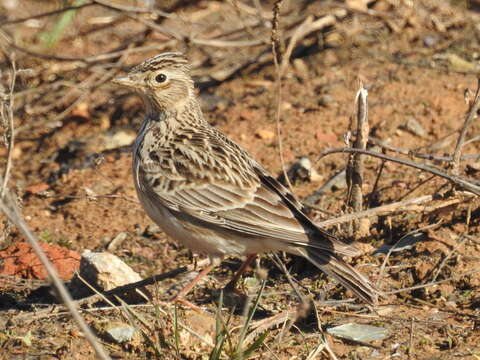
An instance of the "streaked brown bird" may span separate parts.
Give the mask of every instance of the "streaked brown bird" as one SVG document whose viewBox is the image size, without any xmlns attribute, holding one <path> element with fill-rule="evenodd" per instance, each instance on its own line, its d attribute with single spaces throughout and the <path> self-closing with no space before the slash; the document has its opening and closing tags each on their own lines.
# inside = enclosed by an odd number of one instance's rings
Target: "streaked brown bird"
<svg viewBox="0 0 480 360">
<path fill-rule="evenodd" d="M 258 254 L 270 251 L 283 251 L 295 255 L 303 256 L 324 272 L 334 278 L 368 304 L 376 304 L 378 291 L 365 277 L 340 257 L 358 255 L 357 249 L 342 242 L 334 236 L 316 226 L 306 214 L 300 202 L 243 149 L 212 126 L 205 120 L 195 93 L 187 59 L 180 53 L 169 52 L 152 57 L 132 69 L 125 77 L 117 78 L 114 82 L 131 88 L 141 96 L 146 106 L 146 114 L 133 147 L 133 176 L 139 199 L 150 218 L 161 227 L 167 235 L 194 251 L 208 255 L 212 261 L 193 281 L 177 294 L 177 299 L 185 295 L 199 279 L 212 269 L 216 260 L 228 255 L 246 255 L 247 259 L 230 283 L 234 284 L 242 272 Z"/>
</svg>

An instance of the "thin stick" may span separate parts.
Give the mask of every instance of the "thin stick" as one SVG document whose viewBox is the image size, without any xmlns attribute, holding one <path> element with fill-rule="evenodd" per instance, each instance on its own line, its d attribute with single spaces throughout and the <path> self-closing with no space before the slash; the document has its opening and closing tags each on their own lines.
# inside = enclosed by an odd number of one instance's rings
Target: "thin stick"
<svg viewBox="0 0 480 360">
<path fill-rule="evenodd" d="M 7 144 L 8 150 L 7 157 L 7 161 L 3 177 L 2 189 L 1 187 L 0 191 L 0 198 L 4 198 L 3 197 L 7 187 L 10 175 L 10 171 L 12 166 L 12 158 L 14 146 L 15 136 L 14 121 L 13 110 L 13 106 L 14 100 L 13 93 L 16 80 L 17 72 L 15 64 L 15 60 L 12 59 L 11 63 L 12 65 L 12 70 L 10 86 L 8 98 L 8 106 L 4 105 L 7 99 L 0 99 L 1 103 L 1 115 L 3 119 L 8 121 L 7 128 L 5 132 L 7 139 Z M 7 107 L 6 114 L 5 111 L 5 107 Z"/>
<path fill-rule="evenodd" d="M 408 358 L 411 359 L 413 358 L 413 350 L 414 326 L 414 320 L 412 316 L 410 324 L 410 334 L 409 343 Z"/>
<path fill-rule="evenodd" d="M 60 297 L 76 322 L 79 327 L 94 350 L 98 358 L 104 360 L 109 360 L 110 358 L 98 341 L 79 313 L 71 296 L 60 279 L 56 270 L 51 263 L 38 243 L 36 236 L 32 233 L 27 225 L 21 217 L 20 217 L 18 209 L 8 191 L 6 191 L 0 202 L 0 210 L 2 210 L 10 221 L 15 224 L 24 235 L 32 247 L 32 248 L 44 266 L 46 270 L 50 280 L 57 291 Z"/>
<path fill-rule="evenodd" d="M 293 188 L 288 176 L 283 155 L 283 146 L 280 121 L 281 115 L 282 85 L 282 77 L 283 75 L 280 66 L 281 49 L 280 42 L 278 35 L 278 31 L 280 7 L 283 0 L 276 0 L 273 9 L 273 16 L 271 36 L 271 42 L 273 58 L 276 71 L 276 108 L 275 115 L 279 155 L 283 174 L 286 182 L 291 192 L 293 192 Z"/>
<path fill-rule="evenodd" d="M 113 289 L 103 292 L 102 295 L 106 297 L 108 296 L 117 295 L 123 294 L 131 290 L 135 289 L 139 289 L 149 285 L 152 285 L 163 280 L 174 277 L 185 272 L 189 272 L 194 270 L 194 265 L 190 264 L 167 272 L 162 274 L 155 275 L 145 279 L 132 283 L 117 287 Z M 77 302 L 78 305 L 82 305 L 87 303 L 91 303 L 97 301 L 102 298 L 96 294 L 78 301 Z M 197 263 L 197 266 L 202 267 L 209 263 L 209 259 L 205 259 Z"/>
<path fill-rule="evenodd" d="M 462 244 L 463 245 L 468 238 L 466 237 L 462 237 L 461 239 L 456 245 L 445 257 L 440 264 L 431 281 L 436 281 L 441 271 L 446 264 L 448 260 L 459 248 Z"/>
<path fill-rule="evenodd" d="M 283 262 L 280 258 L 276 252 L 272 254 L 269 254 L 272 261 L 283 271 L 287 278 L 287 280 L 294 291 L 295 295 L 296 295 L 298 300 L 302 303 L 306 303 L 307 302 L 302 295 L 298 287 L 295 283 L 290 273 Z"/>
<path fill-rule="evenodd" d="M 369 136 L 368 139 L 369 143 L 376 145 L 386 150 L 406 155 L 410 157 L 414 157 L 426 160 L 438 161 L 445 162 L 453 162 L 454 160 L 452 156 L 440 156 L 415 152 L 418 150 L 409 150 L 396 147 L 390 145 L 386 143 L 382 140 Z M 480 154 L 469 154 L 461 156 L 460 160 L 470 160 L 480 158 Z M 477 140 L 480 139 L 480 135 L 479 138 L 475 137 L 465 142 L 464 145 Z"/>
<path fill-rule="evenodd" d="M 476 118 L 477 112 L 480 107 L 480 78 L 478 78 L 477 83 L 477 87 L 475 97 L 473 102 L 470 107 L 469 112 L 466 118 L 463 126 L 457 141 L 456 147 L 453 156 L 454 164 L 452 172 L 454 175 L 458 175 L 459 171 L 460 161 L 462 148 L 465 141 L 466 134 L 469 127 L 475 118 Z"/>
<path fill-rule="evenodd" d="M 363 208 L 363 194 L 362 190 L 364 173 L 363 158 L 365 158 L 358 153 L 353 153 L 352 158 L 348 161 L 347 170 L 347 183 L 349 183 L 349 204 L 355 212 L 360 212 Z M 355 141 L 353 145 L 355 149 L 360 149 L 365 150 L 367 144 L 369 131 L 368 116 L 368 106 L 367 99 L 368 93 L 361 83 L 360 88 L 357 93 L 355 101 L 356 107 L 357 128 Z M 368 219 L 357 219 L 353 220 L 354 236 L 356 238 L 366 236 L 369 232 L 369 224 Z"/>
<path fill-rule="evenodd" d="M 421 164 L 411 161 L 404 159 L 396 158 L 383 154 L 376 152 L 365 150 L 350 148 L 340 148 L 338 149 L 328 149 L 324 151 L 319 155 L 319 159 L 317 161 L 321 158 L 328 155 L 338 153 L 359 153 L 382 159 L 418 169 L 430 173 L 448 180 L 458 186 L 462 187 L 466 190 L 471 192 L 477 195 L 480 195 L 480 186 L 470 182 L 458 176 L 454 175 L 450 175 L 439 169 L 425 164 Z"/>
<path fill-rule="evenodd" d="M 420 289 L 448 282 L 452 280 L 475 274 L 480 272 L 480 269 L 476 269 L 462 274 L 455 275 L 446 279 L 438 281 L 425 283 L 425 284 L 418 285 L 406 288 L 404 288 L 382 293 L 385 295 L 391 295 L 404 292 Z"/>
<path fill-rule="evenodd" d="M 315 222 L 316 225 L 322 227 L 328 227 L 347 222 L 363 217 L 369 217 L 393 214 L 399 212 L 414 211 L 421 212 L 425 211 L 425 207 L 419 207 L 419 205 L 435 200 L 438 195 L 426 195 L 417 198 L 409 199 L 373 208 L 359 212 L 349 214 L 335 218 L 319 222 Z M 467 192 L 460 193 L 465 196 L 474 196 L 474 194 Z M 449 201 L 446 206 L 452 205 Z"/>
</svg>

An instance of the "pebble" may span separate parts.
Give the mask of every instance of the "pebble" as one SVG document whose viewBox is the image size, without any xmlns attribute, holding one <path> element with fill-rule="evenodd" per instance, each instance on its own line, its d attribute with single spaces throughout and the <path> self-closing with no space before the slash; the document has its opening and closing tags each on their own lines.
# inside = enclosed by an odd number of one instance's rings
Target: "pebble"
<svg viewBox="0 0 480 360">
<path fill-rule="evenodd" d="M 425 137 L 427 134 L 426 130 L 423 127 L 415 118 L 409 118 L 404 125 L 401 126 L 403 129 L 408 131 L 411 133 L 420 137 Z"/>
<path fill-rule="evenodd" d="M 118 343 L 125 343 L 131 341 L 135 334 L 135 328 L 127 324 L 119 323 L 114 323 L 107 327 L 104 332 L 107 338 L 112 341 Z"/>
<path fill-rule="evenodd" d="M 435 46 L 438 42 L 438 38 L 436 36 L 432 35 L 427 35 L 423 37 L 423 43 L 425 47 L 431 48 Z"/>
<path fill-rule="evenodd" d="M 108 291 L 117 287 L 140 281 L 142 277 L 116 255 L 106 252 L 93 252 L 89 250 L 85 250 L 81 257 L 79 274 L 82 279 L 86 281 L 95 288 L 101 291 Z M 80 295 L 86 292 L 85 286 L 79 278 L 75 277 L 72 281 L 72 290 Z M 134 302 L 144 301 L 144 298 L 133 289 L 127 293 L 124 297 L 127 301 Z M 148 294 L 144 288 L 139 289 L 145 294 Z"/>
</svg>

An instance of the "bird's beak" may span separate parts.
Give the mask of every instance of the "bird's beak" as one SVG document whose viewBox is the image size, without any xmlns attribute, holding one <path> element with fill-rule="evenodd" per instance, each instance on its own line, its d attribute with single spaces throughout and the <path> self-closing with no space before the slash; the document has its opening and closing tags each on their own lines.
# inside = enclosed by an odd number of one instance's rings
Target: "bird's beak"
<svg viewBox="0 0 480 360">
<path fill-rule="evenodd" d="M 116 84 L 128 87 L 134 87 L 135 82 L 133 80 L 130 76 L 127 75 L 127 76 L 118 77 L 113 79 L 112 82 Z"/>
</svg>

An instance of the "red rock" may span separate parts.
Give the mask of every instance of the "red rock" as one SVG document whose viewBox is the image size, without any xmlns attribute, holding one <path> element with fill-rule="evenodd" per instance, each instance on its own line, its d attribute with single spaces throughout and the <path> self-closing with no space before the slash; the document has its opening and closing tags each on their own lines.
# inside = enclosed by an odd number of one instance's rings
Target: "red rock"
<svg viewBox="0 0 480 360">
<path fill-rule="evenodd" d="M 45 269 L 29 244 L 25 242 L 19 242 L 0 252 L 0 274 L 4 275 L 21 277 L 27 279 L 38 279 L 43 280 L 48 278 L 47 273 Z M 80 262 L 80 255 L 76 252 L 65 248 L 58 245 L 40 242 L 41 247 L 58 272 L 60 277 L 64 280 L 68 280 L 73 276 L 74 272 L 78 270 Z"/>
<path fill-rule="evenodd" d="M 275 133 L 273 131 L 266 129 L 258 129 L 255 133 L 255 135 L 259 137 L 259 138 L 268 142 L 272 142 L 275 137 Z"/>
<path fill-rule="evenodd" d="M 91 118 L 90 117 L 89 104 L 85 103 L 86 102 L 82 102 L 80 103 L 72 109 L 71 114 L 71 115 L 75 117 L 79 117 L 87 119 Z"/>
<path fill-rule="evenodd" d="M 257 121 L 259 117 L 258 113 L 259 112 L 248 109 L 242 109 L 239 114 L 242 119 L 249 121 Z"/>
<path fill-rule="evenodd" d="M 340 143 L 335 134 L 328 134 L 324 133 L 321 131 L 317 131 L 315 134 L 316 139 L 324 142 L 329 144 L 336 145 Z"/>
<path fill-rule="evenodd" d="M 47 183 L 43 182 L 41 183 L 40 183 L 28 186 L 25 190 L 30 193 L 35 194 L 48 190 L 50 186 Z"/>
</svg>

